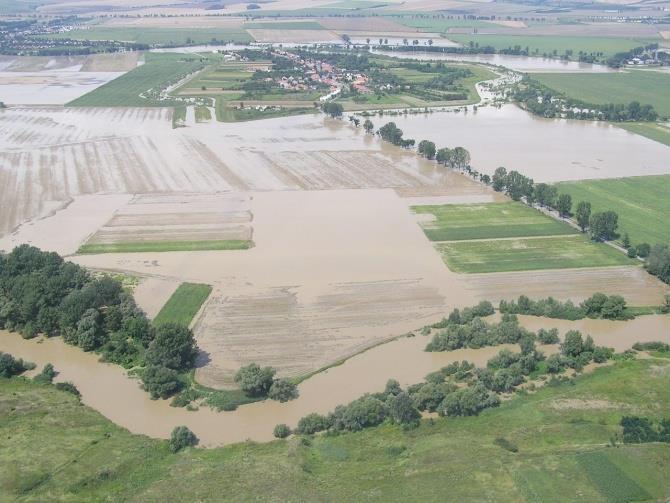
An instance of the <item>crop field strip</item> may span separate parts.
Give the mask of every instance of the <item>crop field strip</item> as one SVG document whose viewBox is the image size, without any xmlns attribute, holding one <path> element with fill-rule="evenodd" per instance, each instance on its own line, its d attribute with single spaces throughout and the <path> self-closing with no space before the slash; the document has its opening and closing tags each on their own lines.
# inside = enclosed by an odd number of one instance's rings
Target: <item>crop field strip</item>
<svg viewBox="0 0 670 503">
<path fill-rule="evenodd" d="M 189 326 L 205 301 L 207 300 L 212 290 L 211 285 L 191 283 L 182 283 L 179 286 L 159 312 L 153 321 L 154 325 L 159 325 L 169 323 L 177 323 L 182 325 Z"/>
<path fill-rule="evenodd" d="M 486 273 L 514 271 L 631 265 L 636 263 L 621 252 L 604 244 L 593 242 L 583 235 L 467 241 L 440 242 L 436 247 L 451 270 L 462 273 Z"/>
<path fill-rule="evenodd" d="M 152 45 L 157 44 L 168 44 L 174 46 L 193 44 L 204 44 L 211 43 L 213 39 L 224 42 L 243 43 L 253 42 L 252 38 L 247 31 L 240 27 L 200 28 L 195 30 L 190 28 L 133 27 L 118 27 L 94 26 L 89 29 L 72 30 L 65 33 L 48 35 L 50 38 L 59 39 L 87 40 L 94 41 L 121 41 Z"/>
<path fill-rule="evenodd" d="M 668 215 L 670 215 L 670 175 L 661 175 L 600 180 L 588 180 L 577 182 L 564 182 L 557 184 L 558 191 L 570 194 L 575 205 L 580 201 L 590 201 L 593 212 L 611 210 L 616 212 L 619 217 L 619 234 L 628 233 L 634 246 L 644 241 L 652 245 L 661 243 L 670 245 L 670 225 L 668 225 Z"/>
<path fill-rule="evenodd" d="M 656 123 L 642 122 L 627 122 L 623 123 L 616 123 L 617 127 L 624 129 L 632 133 L 640 135 L 663 144 L 670 146 L 670 128 L 669 126 Z"/>
<path fill-rule="evenodd" d="M 517 202 L 429 206 L 416 206 L 411 209 L 420 219 L 426 216 L 435 220 L 422 220 L 421 225 L 427 237 L 435 243 L 435 247 L 451 270 L 460 273 L 485 273 L 553 269 L 632 265 L 636 263 L 620 252 L 604 244 L 593 242 L 568 225 Z"/>
<path fill-rule="evenodd" d="M 518 202 L 505 202 L 501 203 L 453 205 L 419 206 L 412 207 L 412 211 L 419 215 L 431 215 L 435 216 L 435 221 L 424 222 L 422 226 L 427 237 L 432 241 L 446 241 L 541 236 L 576 234 L 576 230 Z"/>
</svg>

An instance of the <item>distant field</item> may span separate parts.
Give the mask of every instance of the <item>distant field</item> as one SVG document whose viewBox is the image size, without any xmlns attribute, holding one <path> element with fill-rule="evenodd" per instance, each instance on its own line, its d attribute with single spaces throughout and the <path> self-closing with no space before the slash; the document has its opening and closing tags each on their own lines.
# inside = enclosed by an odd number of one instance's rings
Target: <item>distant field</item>
<svg viewBox="0 0 670 503">
<path fill-rule="evenodd" d="M 670 244 L 670 175 L 636 177 L 574 182 L 565 182 L 557 184 L 558 190 L 570 194 L 574 204 L 582 200 L 591 202 L 594 211 L 612 210 L 617 212 L 619 216 L 619 230 L 621 234 L 628 232 L 634 245 L 644 241 L 652 245 L 659 243 Z"/>
<path fill-rule="evenodd" d="M 144 98 L 140 95 L 152 89 L 157 90 L 177 81 L 204 66 L 199 58 L 187 55 L 146 53 L 144 64 L 67 104 L 69 106 L 94 106 L 105 107 L 128 106 L 169 106 L 179 104 L 170 100 L 160 101 L 149 98 Z"/>
<path fill-rule="evenodd" d="M 449 241 L 475 239 L 542 236 L 573 234 L 578 232 L 571 227 L 523 204 L 516 202 L 505 202 L 503 203 L 426 206 L 415 206 L 411 209 L 418 214 L 431 215 L 435 216 L 436 221 L 421 223 L 425 233 L 431 241 Z"/>
<path fill-rule="evenodd" d="M 257 67 L 256 65 L 246 65 L 238 63 L 220 63 L 211 67 L 200 73 L 194 78 L 190 80 L 177 90 L 177 93 L 183 95 L 208 95 L 229 93 L 232 91 L 241 91 L 244 83 L 253 76 L 253 69 Z"/>
<path fill-rule="evenodd" d="M 173 241 L 153 241 L 121 243 L 113 243 L 85 244 L 80 247 L 77 253 L 82 254 L 123 253 L 148 252 L 187 251 L 210 250 L 243 250 L 251 248 L 251 242 L 243 240 L 206 240 L 204 241 L 185 241 L 181 242 Z"/>
<path fill-rule="evenodd" d="M 533 74 L 532 78 L 555 90 L 565 94 L 573 98 L 596 104 L 613 103 L 619 103 L 626 104 L 632 101 L 637 101 L 643 104 L 651 104 L 661 116 L 670 116 L 670 73 L 632 70 L 624 73 L 610 73 L 596 74 L 592 73 L 570 74 L 553 73 L 549 74 Z"/>
<path fill-rule="evenodd" d="M 211 285 L 190 283 L 182 283 L 176 290 L 154 319 L 153 321 L 154 325 L 159 325 L 167 323 L 178 323 L 182 325 L 189 326 L 193 319 L 209 296 L 212 290 Z"/>
<path fill-rule="evenodd" d="M 456 42 L 467 45 L 471 42 L 477 43 L 481 46 L 492 46 L 498 50 L 518 46 L 524 49 L 528 47 L 530 53 L 552 55 L 555 50 L 557 55 L 562 55 L 567 50 L 573 50 L 573 58 L 577 58 L 579 51 L 583 51 L 587 53 L 595 52 L 602 53 L 607 57 L 619 52 L 624 52 L 652 41 L 645 39 L 638 39 L 590 37 L 537 36 L 505 35 L 469 35 L 451 34 L 447 37 Z"/>
<path fill-rule="evenodd" d="M 250 22 L 243 25 L 244 29 L 272 29 L 295 30 L 323 30 L 324 28 L 322 25 L 315 21 L 279 21 L 275 22 Z"/>
<path fill-rule="evenodd" d="M 583 235 L 571 236 L 469 241 L 442 242 L 435 245 L 452 271 L 464 273 L 486 273 L 512 271 L 628 265 L 635 263 L 619 251 L 605 244 L 593 242 Z"/>
<path fill-rule="evenodd" d="M 616 126 L 628 131 L 648 138 L 666 145 L 670 146 L 670 127 L 655 123 L 648 123 L 617 123 Z"/>
<path fill-rule="evenodd" d="M 243 29 L 238 27 L 204 28 L 193 29 L 185 28 L 122 27 L 111 27 L 95 26 L 89 29 L 81 29 L 49 36 L 48 38 L 99 41 L 119 41 L 132 42 L 151 45 L 167 45 L 174 46 L 191 44 L 195 45 L 209 43 L 213 41 L 243 43 L 253 42 L 253 38 Z"/>
<path fill-rule="evenodd" d="M 404 17 L 397 19 L 397 22 L 408 27 L 417 28 L 422 31 L 429 32 L 446 33 L 449 28 L 469 28 L 490 27 L 493 25 L 485 21 L 464 19 L 446 19 L 416 18 Z"/>
<path fill-rule="evenodd" d="M 195 118 L 196 122 L 209 122 L 212 118 L 210 109 L 206 106 L 195 106 Z"/>
</svg>

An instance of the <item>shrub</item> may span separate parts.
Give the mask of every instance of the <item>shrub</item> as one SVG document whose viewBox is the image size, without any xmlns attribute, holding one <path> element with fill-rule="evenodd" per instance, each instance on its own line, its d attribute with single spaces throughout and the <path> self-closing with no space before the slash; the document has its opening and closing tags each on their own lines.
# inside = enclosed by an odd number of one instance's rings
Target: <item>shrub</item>
<svg viewBox="0 0 670 503">
<path fill-rule="evenodd" d="M 418 425 L 421 417 L 420 413 L 414 405 L 412 400 L 408 393 L 403 391 L 396 395 L 390 397 L 387 403 L 388 411 L 390 417 L 393 422 L 397 424 L 408 425 Z"/>
<path fill-rule="evenodd" d="M 274 437 L 282 439 L 288 437 L 291 433 L 291 429 L 285 424 L 277 424 L 274 429 L 273 432 Z"/>
<path fill-rule="evenodd" d="M 514 453 L 518 452 L 518 447 L 514 444 L 505 438 L 503 437 L 498 437 L 494 440 L 494 444 L 499 446 L 504 449 Z"/>
<path fill-rule="evenodd" d="M 315 413 L 311 413 L 299 420 L 296 430 L 297 433 L 303 435 L 307 435 L 326 430 L 330 427 L 330 422 L 325 416 Z"/>
<path fill-rule="evenodd" d="M 46 363 L 41 372 L 34 378 L 35 381 L 43 383 L 52 383 L 54 378 L 57 374 L 52 364 L 50 363 Z"/>
<path fill-rule="evenodd" d="M 627 248 L 627 256 L 630 258 L 635 258 L 638 256 L 636 248 L 633 246 L 631 246 Z"/>
<path fill-rule="evenodd" d="M 411 395 L 413 400 L 414 405 L 418 410 L 423 411 L 435 412 L 446 396 L 448 391 L 447 385 L 428 382 L 420 386 L 418 390 Z"/>
<path fill-rule="evenodd" d="M 184 448 L 197 445 L 198 439 L 194 433 L 185 426 L 178 426 L 173 429 L 169 442 L 170 449 L 174 454 Z"/>
<path fill-rule="evenodd" d="M 654 429 L 650 420 L 647 418 L 635 416 L 623 416 L 620 421 L 620 424 L 623 428 L 623 439 L 625 443 L 639 443 L 652 442 L 657 440 L 657 433 Z"/>
<path fill-rule="evenodd" d="M 537 334 L 537 338 L 540 343 L 545 344 L 558 344 L 560 341 L 558 334 L 558 329 L 554 328 L 548 330 L 542 329 L 538 330 Z"/>
<path fill-rule="evenodd" d="M 354 401 L 345 406 L 339 406 L 330 414 L 329 419 L 330 426 L 335 430 L 358 431 L 364 428 L 378 425 L 384 421 L 388 414 L 388 410 L 385 403 L 377 398 L 370 395 L 366 395 Z"/>
<path fill-rule="evenodd" d="M 499 398 L 495 394 L 491 393 L 480 383 L 472 387 L 458 390 L 446 396 L 438 411 L 442 416 L 467 416 L 476 415 L 481 411 L 487 408 L 498 406 L 500 402 Z"/>
<path fill-rule="evenodd" d="M 234 378 L 235 381 L 246 394 L 252 397 L 262 397 L 267 395 L 273 383 L 273 379 L 276 372 L 274 368 L 268 367 L 262 368 L 254 363 L 248 365 L 239 369 Z"/>
<path fill-rule="evenodd" d="M 189 328 L 179 324 L 173 323 L 165 323 L 155 329 L 155 335 L 148 348 L 146 355 L 147 361 L 154 366 L 166 367 L 173 370 L 187 370 L 193 367 L 197 353 L 196 343 L 193 334 Z"/>
<path fill-rule="evenodd" d="M 35 367 L 35 365 L 31 363 L 25 362 L 21 359 L 17 359 L 8 353 L 0 352 L 0 377 L 9 378 L 22 373 Z"/>
<path fill-rule="evenodd" d="M 636 246 L 637 256 L 641 258 L 647 258 L 649 255 L 651 250 L 651 246 L 647 243 L 641 243 Z"/>
<path fill-rule="evenodd" d="M 666 352 L 670 352 L 670 345 L 666 343 L 658 341 L 653 342 L 648 342 L 642 343 L 638 342 L 633 345 L 633 349 L 640 351 L 653 351 Z"/>
<path fill-rule="evenodd" d="M 284 402 L 298 398 L 299 394 L 297 387 L 294 383 L 287 379 L 277 379 L 272 385 L 269 390 L 268 395 L 269 398 L 277 401 Z"/>
<path fill-rule="evenodd" d="M 179 375 L 175 370 L 165 367 L 153 365 L 145 368 L 142 374 L 143 385 L 144 389 L 150 393 L 152 399 L 162 398 L 164 399 L 173 395 L 181 389 L 182 385 Z"/>
<path fill-rule="evenodd" d="M 77 388 L 73 383 L 69 382 L 60 382 L 55 384 L 55 387 L 59 390 L 67 392 L 72 394 L 79 398 L 81 397 L 81 394 Z"/>
</svg>

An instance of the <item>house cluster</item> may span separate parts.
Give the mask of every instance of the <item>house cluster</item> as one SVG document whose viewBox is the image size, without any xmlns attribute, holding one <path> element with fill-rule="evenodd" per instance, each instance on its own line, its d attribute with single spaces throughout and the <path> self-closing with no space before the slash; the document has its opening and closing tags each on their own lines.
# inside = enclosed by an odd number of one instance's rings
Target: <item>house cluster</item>
<svg viewBox="0 0 670 503">
<path fill-rule="evenodd" d="M 324 61 L 313 58 L 303 59 L 300 55 L 284 51 L 274 51 L 275 55 L 289 59 L 294 62 L 297 67 L 303 70 L 303 76 L 297 77 L 283 77 L 279 84 L 283 88 L 296 90 L 313 89 L 326 85 L 329 89 L 329 93 L 321 97 L 321 101 L 325 101 L 339 95 L 345 86 L 350 86 L 358 92 L 363 94 L 371 92 L 368 86 L 368 76 L 360 72 L 347 71 Z"/>
</svg>

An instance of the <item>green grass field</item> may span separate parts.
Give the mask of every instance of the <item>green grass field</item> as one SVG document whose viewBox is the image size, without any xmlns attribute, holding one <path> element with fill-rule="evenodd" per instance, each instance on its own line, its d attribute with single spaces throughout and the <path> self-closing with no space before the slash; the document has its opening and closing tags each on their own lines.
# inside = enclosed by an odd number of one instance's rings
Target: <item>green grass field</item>
<svg viewBox="0 0 670 503">
<path fill-rule="evenodd" d="M 248 22 L 243 25 L 244 29 L 265 29 L 299 30 L 323 30 L 324 28 L 322 25 L 315 21 L 283 21 L 279 22 Z"/>
<path fill-rule="evenodd" d="M 616 123 L 617 126 L 628 131 L 648 138 L 661 143 L 670 146 L 670 127 L 665 126 L 657 123 L 642 123 L 636 122 L 634 123 Z"/>
<path fill-rule="evenodd" d="M 86 502 L 107 500 L 157 502 L 268 500 L 285 501 L 484 501 L 510 502 L 527 501 L 622 501 L 621 495 L 664 501 L 669 497 L 670 444 L 608 445 L 610 438 L 621 432 L 618 423 L 622 415 L 632 413 L 658 418 L 670 416 L 670 374 L 667 360 L 623 361 L 575 379 L 575 383 L 546 387 L 533 394 L 520 395 L 476 417 L 425 420 L 419 428 L 407 431 L 390 425 L 337 436 L 318 436 L 304 443 L 295 438 L 267 443 L 244 443 L 216 449 L 189 449 L 171 455 L 166 442 L 131 434 L 85 406 L 80 406 L 72 395 L 20 378 L 0 379 L 0 500 L 33 502 L 54 501 Z M 515 454 L 493 444 L 501 436 L 519 448 Z M 595 399 L 607 406 L 590 406 Z"/>
<path fill-rule="evenodd" d="M 449 28 L 483 28 L 496 26 L 494 24 L 481 20 L 459 19 L 440 19 L 426 18 L 402 17 L 404 18 L 394 19 L 398 23 L 412 28 L 416 28 L 424 32 L 446 33 Z"/>
<path fill-rule="evenodd" d="M 207 44 L 213 41 L 222 42 L 247 43 L 253 42 L 253 38 L 241 27 L 211 28 L 200 28 L 196 29 L 178 28 L 117 27 L 94 26 L 89 29 L 81 29 L 52 35 L 48 38 L 99 41 L 114 41 L 131 42 L 150 45 L 163 45 L 174 46 Z"/>
<path fill-rule="evenodd" d="M 547 74 L 533 74 L 532 78 L 553 89 L 575 99 L 595 104 L 616 103 L 626 104 L 636 100 L 642 104 L 651 104 L 660 116 L 670 116 L 670 73 L 634 70 L 623 73 L 596 73 L 564 74 L 555 73 Z"/>
<path fill-rule="evenodd" d="M 451 34 L 447 37 L 456 42 L 467 45 L 471 42 L 477 43 L 481 46 L 492 46 L 498 50 L 518 46 L 524 49 L 528 47 L 530 54 L 546 55 L 551 56 L 556 50 L 556 55 L 560 56 L 567 50 L 573 50 L 573 58 L 577 58 L 579 51 L 601 53 L 608 57 L 620 52 L 626 52 L 633 48 L 638 47 L 657 40 L 619 38 L 609 37 L 580 37 L 546 36 L 498 35 L 469 35 Z"/>
<path fill-rule="evenodd" d="M 69 106 L 107 106 L 111 107 L 122 106 L 169 106 L 178 105 L 178 102 L 169 100 L 161 101 L 148 97 L 139 96 L 150 90 L 157 90 L 176 82 L 191 73 L 204 67 L 199 57 L 175 54 L 168 54 L 146 53 L 144 64 L 67 104 Z"/>
<path fill-rule="evenodd" d="M 637 263 L 617 250 L 605 244 L 592 242 L 583 235 L 570 236 L 470 241 L 460 241 L 438 243 L 436 247 L 451 270 L 460 273 L 486 273 L 512 271 L 571 268 L 595 267 L 621 265 L 631 265 Z"/>
<path fill-rule="evenodd" d="M 82 245 L 76 253 L 81 254 L 122 253 L 149 252 L 187 251 L 210 250 L 244 250 L 249 249 L 252 245 L 251 241 L 241 240 L 206 240 L 204 241 L 158 241 L 138 242 L 120 243 L 86 244 Z"/>
<path fill-rule="evenodd" d="M 167 323 L 178 323 L 187 326 L 189 326 L 193 319 L 209 296 L 212 290 L 211 285 L 190 283 L 181 283 L 157 315 L 153 321 L 154 325 L 159 325 Z"/>
<path fill-rule="evenodd" d="M 619 234 L 628 233 L 634 245 L 643 242 L 647 242 L 652 245 L 659 243 L 670 244 L 670 225 L 667 220 L 670 213 L 670 175 L 635 177 L 601 180 L 591 180 L 576 182 L 565 182 L 557 184 L 558 191 L 570 194 L 575 205 L 578 201 L 591 201 L 593 211 L 613 210 L 619 215 Z"/>
<path fill-rule="evenodd" d="M 211 112 L 208 106 L 195 106 L 195 118 L 196 122 L 209 122 L 212 118 Z"/>
<path fill-rule="evenodd" d="M 502 203 L 451 205 L 423 206 L 412 206 L 412 211 L 417 214 L 426 214 L 435 216 L 435 221 L 423 223 L 422 226 L 427 237 L 432 241 L 447 241 L 477 239 L 542 236 L 573 234 L 578 232 L 573 228 L 523 204 L 516 202 L 506 202 Z"/>
</svg>

